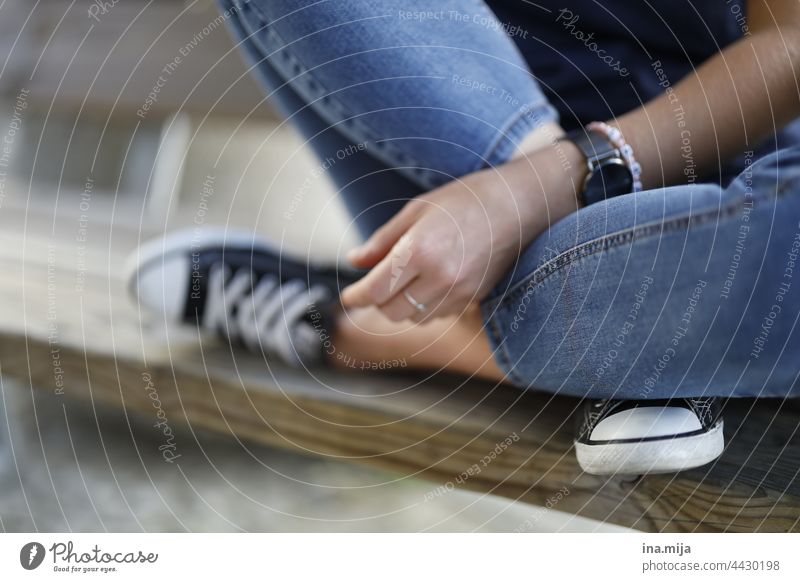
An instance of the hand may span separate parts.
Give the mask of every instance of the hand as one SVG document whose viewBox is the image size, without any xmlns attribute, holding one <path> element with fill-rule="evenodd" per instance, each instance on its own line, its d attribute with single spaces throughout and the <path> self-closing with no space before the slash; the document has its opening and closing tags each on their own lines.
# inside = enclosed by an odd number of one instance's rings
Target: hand
<svg viewBox="0 0 800 582">
<path fill-rule="evenodd" d="M 582 180 L 585 171 L 581 153 L 566 141 L 563 145 L 543 148 L 532 154 L 493 169 L 477 172 L 412 200 L 393 218 L 347 257 L 356 267 L 372 269 L 365 277 L 343 290 L 342 303 L 347 308 L 375 305 L 392 321 L 411 319 L 417 321 L 461 312 L 471 304 L 484 298 L 510 267 L 524 248 L 553 222 L 576 210 L 575 184 Z M 425 306 L 424 311 L 416 308 L 409 298 Z"/>
<path fill-rule="evenodd" d="M 375 305 L 392 321 L 411 319 L 418 321 L 424 318 L 459 313 L 472 303 L 483 298 L 510 266 L 521 251 L 523 224 L 520 207 L 499 171 L 487 170 L 475 173 L 409 201 L 397 215 L 377 231 L 360 247 L 347 256 L 356 267 L 372 269 L 366 276 L 343 291 L 342 302 L 347 308 Z M 424 311 L 419 311 L 405 294 L 427 307 Z"/>
</svg>

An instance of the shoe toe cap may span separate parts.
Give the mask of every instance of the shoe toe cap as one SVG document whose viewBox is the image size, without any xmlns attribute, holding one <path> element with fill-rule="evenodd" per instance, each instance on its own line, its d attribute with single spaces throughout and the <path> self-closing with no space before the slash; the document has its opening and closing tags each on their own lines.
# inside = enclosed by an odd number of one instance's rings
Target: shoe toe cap
<svg viewBox="0 0 800 582">
<path fill-rule="evenodd" d="M 185 310 L 190 272 L 190 261 L 188 255 L 176 253 L 151 259 L 137 265 L 132 270 L 129 280 L 129 288 L 137 304 L 146 309 L 159 314 L 170 320 L 176 321 L 182 318 Z"/>
<path fill-rule="evenodd" d="M 597 441 L 606 441 L 626 439 L 639 439 L 672 436 L 678 436 L 702 429 L 702 425 L 696 415 L 686 408 L 667 406 L 644 407 L 640 406 L 615 413 L 600 421 L 592 432 L 590 438 Z"/>
</svg>

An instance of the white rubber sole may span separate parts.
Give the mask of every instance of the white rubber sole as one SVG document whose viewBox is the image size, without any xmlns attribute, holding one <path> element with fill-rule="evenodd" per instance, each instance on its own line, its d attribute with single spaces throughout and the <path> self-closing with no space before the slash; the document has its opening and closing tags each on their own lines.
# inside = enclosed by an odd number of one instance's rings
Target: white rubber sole
<svg viewBox="0 0 800 582">
<path fill-rule="evenodd" d="M 638 475 L 650 473 L 670 473 L 689 469 L 705 465 L 720 456 L 724 447 L 723 424 L 721 420 L 717 425 L 708 432 L 698 435 L 638 443 L 619 443 L 592 445 L 581 443 L 575 443 L 578 464 L 587 473 L 597 475 Z"/>
</svg>

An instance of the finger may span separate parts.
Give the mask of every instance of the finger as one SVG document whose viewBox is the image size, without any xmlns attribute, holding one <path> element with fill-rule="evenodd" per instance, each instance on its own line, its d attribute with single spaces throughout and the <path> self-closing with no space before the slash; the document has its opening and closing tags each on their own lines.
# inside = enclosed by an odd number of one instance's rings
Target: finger
<svg viewBox="0 0 800 582">
<path fill-rule="evenodd" d="M 417 313 L 411 316 L 411 320 L 417 323 L 423 323 L 431 319 L 450 316 L 463 312 L 464 307 L 461 303 L 461 300 L 451 293 L 447 293 L 444 295 L 438 295 L 424 303 L 426 307 L 425 311 L 418 310 Z M 417 298 L 412 292 L 412 297 Z"/>
<path fill-rule="evenodd" d="M 387 302 L 379 307 L 380 311 L 389 319 L 396 322 L 407 320 L 419 321 L 429 315 L 431 308 L 438 300 L 435 289 L 431 288 L 421 277 L 417 277 L 407 286 L 394 296 Z M 418 304 L 424 306 L 424 310 L 419 308 Z"/>
<path fill-rule="evenodd" d="M 347 258 L 354 266 L 361 268 L 370 268 L 377 264 L 390 250 L 417 219 L 423 206 L 418 200 L 411 200 L 391 219 L 372 234 L 368 240 L 348 253 Z"/>
<path fill-rule="evenodd" d="M 441 280 L 433 281 L 430 276 L 426 275 L 426 282 L 430 281 L 426 286 L 420 289 L 413 289 L 409 288 L 409 292 L 415 300 L 424 304 L 427 309 L 418 311 L 411 318 L 414 322 L 421 323 L 430 319 L 462 314 L 476 298 L 474 293 L 465 294 L 462 286 L 457 283 L 452 274 L 445 274 L 437 270 Z"/>
<path fill-rule="evenodd" d="M 412 260 L 413 254 L 413 241 L 411 236 L 403 236 L 385 257 L 371 270 L 363 277 L 343 290 L 341 296 L 342 303 L 345 308 L 364 307 L 371 305 L 383 305 L 420 273 Z"/>
<path fill-rule="evenodd" d="M 440 287 L 426 293 L 426 290 L 417 290 L 415 295 L 415 290 L 409 290 L 410 295 L 417 301 L 425 304 L 425 310 L 421 310 L 417 309 L 410 319 L 417 323 L 423 323 L 431 319 L 461 314 L 468 305 L 470 301 L 464 299 L 451 287 Z M 423 296 L 425 299 L 418 298 Z"/>
</svg>

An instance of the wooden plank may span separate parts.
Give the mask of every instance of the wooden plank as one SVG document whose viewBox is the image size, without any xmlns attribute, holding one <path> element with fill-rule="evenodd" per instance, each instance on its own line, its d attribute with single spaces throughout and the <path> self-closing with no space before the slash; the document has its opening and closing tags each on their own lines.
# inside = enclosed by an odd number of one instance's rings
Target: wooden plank
<svg viewBox="0 0 800 582">
<path fill-rule="evenodd" d="M 311 375 L 230 348 L 204 336 L 202 344 L 192 330 L 172 329 L 139 314 L 127 300 L 118 266 L 140 237 L 137 231 L 93 220 L 81 286 L 76 284 L 75 221 L 20 215 L 8 208 L 0 212 L 0 259 L 3 265 L 0 299 L 3 325 L 0 334 L 0 372 L 48 392 L 52 398 L 87 398 L 154 418 L 153 389 L 170 423 L 184 423 L 192 429 L 208 429 L 242 439 L 379 467 L 428 479 L 444 487 L 461 487 L 543 505 L 560 495 L 556 509 L 648 531 L 800 531 L 800 443 L 797 402 L 737 401 L 726 409 L 726 431 L 730 443 L 721 459 L 711 466 L 675 475 L 653 476 L 636 480 L 598 478 L 583 474 L 576 465 L 571 445 L 572 413 L 578 401 L 508 387 L 441 377 L 422 382 L 416 376 L 343 374 L 323 369 Z M 492 459 L 492 450 L 510 438 L 511 443 Z"/>
</svg>

